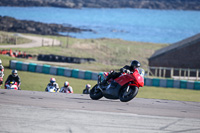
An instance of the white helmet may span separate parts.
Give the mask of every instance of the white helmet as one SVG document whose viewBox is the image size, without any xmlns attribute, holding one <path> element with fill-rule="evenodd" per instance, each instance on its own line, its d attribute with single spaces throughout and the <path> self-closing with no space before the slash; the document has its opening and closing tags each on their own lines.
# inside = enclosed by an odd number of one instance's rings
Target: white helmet
<svg viewBox="0 0 200 133">
<path fill-rule="evenodd" d="M 56 79 L 54 78 L 50 78 L 50 82 L 53 83 L 57 82 L 56 81 Z"/>
<path fill-rule="evenodd" d="M 91 85 L 90 84 L 86 84 L 86 88 L 89 89 L 91 88 Z"/>
<path fill-rule="evenodd" d="M 67 81 L 65 82 L 64 83 L 64 87 L 68 87 L 69 86 L 69 82 Z"/>
</svg>

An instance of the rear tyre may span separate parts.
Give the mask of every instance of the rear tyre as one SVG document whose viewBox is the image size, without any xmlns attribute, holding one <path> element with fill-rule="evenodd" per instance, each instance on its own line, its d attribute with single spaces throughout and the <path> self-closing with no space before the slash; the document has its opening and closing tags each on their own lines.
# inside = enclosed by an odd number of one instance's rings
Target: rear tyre
<svg viewBox="0 0 200 133">
<path fill-rule="evenodd" d="M 100 89 L 96 88 L 98 87 L 97 83 L 90 91 L 90 98 L 94 100 L 97 100 L 103 97 L 103 95 Z"/>
<path fill-rule="evenodd" d="M 119 98 L 121 102 L 127 102 L 131 100 L 137 95 L 139 88 L 135 86 L 131 86 L 128 91 L 127 93 L 127 86 L 123 88 L 120 93 Z"/>
</svg>

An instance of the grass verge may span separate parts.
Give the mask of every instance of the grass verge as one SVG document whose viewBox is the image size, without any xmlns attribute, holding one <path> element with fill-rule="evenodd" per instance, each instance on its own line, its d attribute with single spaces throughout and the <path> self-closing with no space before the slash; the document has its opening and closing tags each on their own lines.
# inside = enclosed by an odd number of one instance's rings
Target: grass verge
<svg viewBox="0 0 200 133">
<path fill-rule="evenodd" d="M 21 86 L 22 90 L 39 91 L 44 91 L 47 84 L 48 84 L 49 80 L 51 77 L 55 77 L 60 87 L 63 85 L 66 80 L 69 81 L 70 85 L 73 87 L 74 93 L 81 94 L 84 88 L 87 83 L 91 84 L 93 87 L 96 83 L 96 81 L 90 80 L 85 80 L 73 78 L 68 77 L 51 75 L 45 74 L 28 72 L 24 71 L 18 71 L 19 75 L 20 76 L 22 81 L 22 85 Z M 135 97 L 144 98 L 163 99 L 172 100 L 185 101 L 189 101 L 200 102 L 200 96 L 199 98 L 200 92 L 200 91 L 193 90 L 179 89 L 173 88 L 169 88 L 153 87 L 145 86 L 142 88 L 140 88 L 138 95 Z M 5 67 L 5 71 L 4 82 L 10 73 L 11 75 L 11 72 L 12 70 L 8 68 L 9 62 L 12 58 L 7 56 L 0 55 L 0 59 L 1 58 L 3 63 L 6 68 Z M 4 88 L 3 85 L 2 88 Z"/>
</svg>

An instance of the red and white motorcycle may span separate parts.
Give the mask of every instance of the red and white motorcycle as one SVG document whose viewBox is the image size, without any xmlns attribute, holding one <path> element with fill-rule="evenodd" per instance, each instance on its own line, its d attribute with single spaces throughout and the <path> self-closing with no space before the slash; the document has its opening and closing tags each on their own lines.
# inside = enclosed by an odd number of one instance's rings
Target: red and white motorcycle
<svg viewBox="0 0 200 133">
<path fill-rule="evenodd" d="M 94 100 L 97 100 L 103 97 L 103 96 L 108 99 L 120 99 L 121 102 L 127 102 L 131 100 L 137 95 L 139 88 L 144 86 L 144 80 L 143 76 L 141 76 L 138 72 L 138 70 L 133 71 L 135 72 L 129 74 L 125 73 L 123 73 L 117 78 L 113 80 L 109 83 L 106 85 L 101 85 L 101 76 L 99 76 L 98 81 L 98 83 L 91 89 L 90 94 L 90 98 Z"/>
<path fill-rule="evenodd" d="M 11 82 L 7 82 L 5 85 L 5 89 L 11 89 L 18 90 L 19 88 L 18 87 L 18 83 L 14 81 L 9 81 Z"/>
</svg>

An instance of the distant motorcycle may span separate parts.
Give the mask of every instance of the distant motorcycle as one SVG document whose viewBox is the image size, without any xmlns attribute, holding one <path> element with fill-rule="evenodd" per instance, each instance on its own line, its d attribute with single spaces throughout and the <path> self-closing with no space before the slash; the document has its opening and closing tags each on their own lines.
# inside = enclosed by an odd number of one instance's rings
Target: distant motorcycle
<svg viewBox="0 0 200 133">
<path fill-rule="evenodd" d="M 144 86 L 144 80 L 143 76 L 140 75 L 137 70 L 133 73 L 127 74 L 128 73 L 123 73 L 117 78 L 113 80 L 109 83 L 106 85 L 101 85 L 101 76 L 98 76 L 98 83 L 91 89 L 90 94 L 90 98 L 94 100 L 97 100 L 103 97 L 103 96 L 108 99 L 120 99 L 121 102 L 127 102 L 131 100 L 137 95 L 139 88 Z"/>
<path fill-rule="evenodd" d="M 0 78 L 0 88 L 2 86 L 3 82 L 3 78 L 1 76 Z"/>
<path fill-rule="evenodd" d="M 3 78 L 4 74 L 2 70 L 0 70 L 0 87 L 3 83 Z"/>
<path fill-rule="evenodd" d="M 18 83 L 14 81 L 9 81 L 11 82 L 7 82 L 5 85 L 5 89 L 11 89 L 18 90 L 19 88 L 18 87 Z"/>
<path fill-rule="evenodd" d="M 57 92 L 58 91 L 55 86 L 47 86 L 46 90 L 44 91 L 49 92 Z"/>
</svg>

